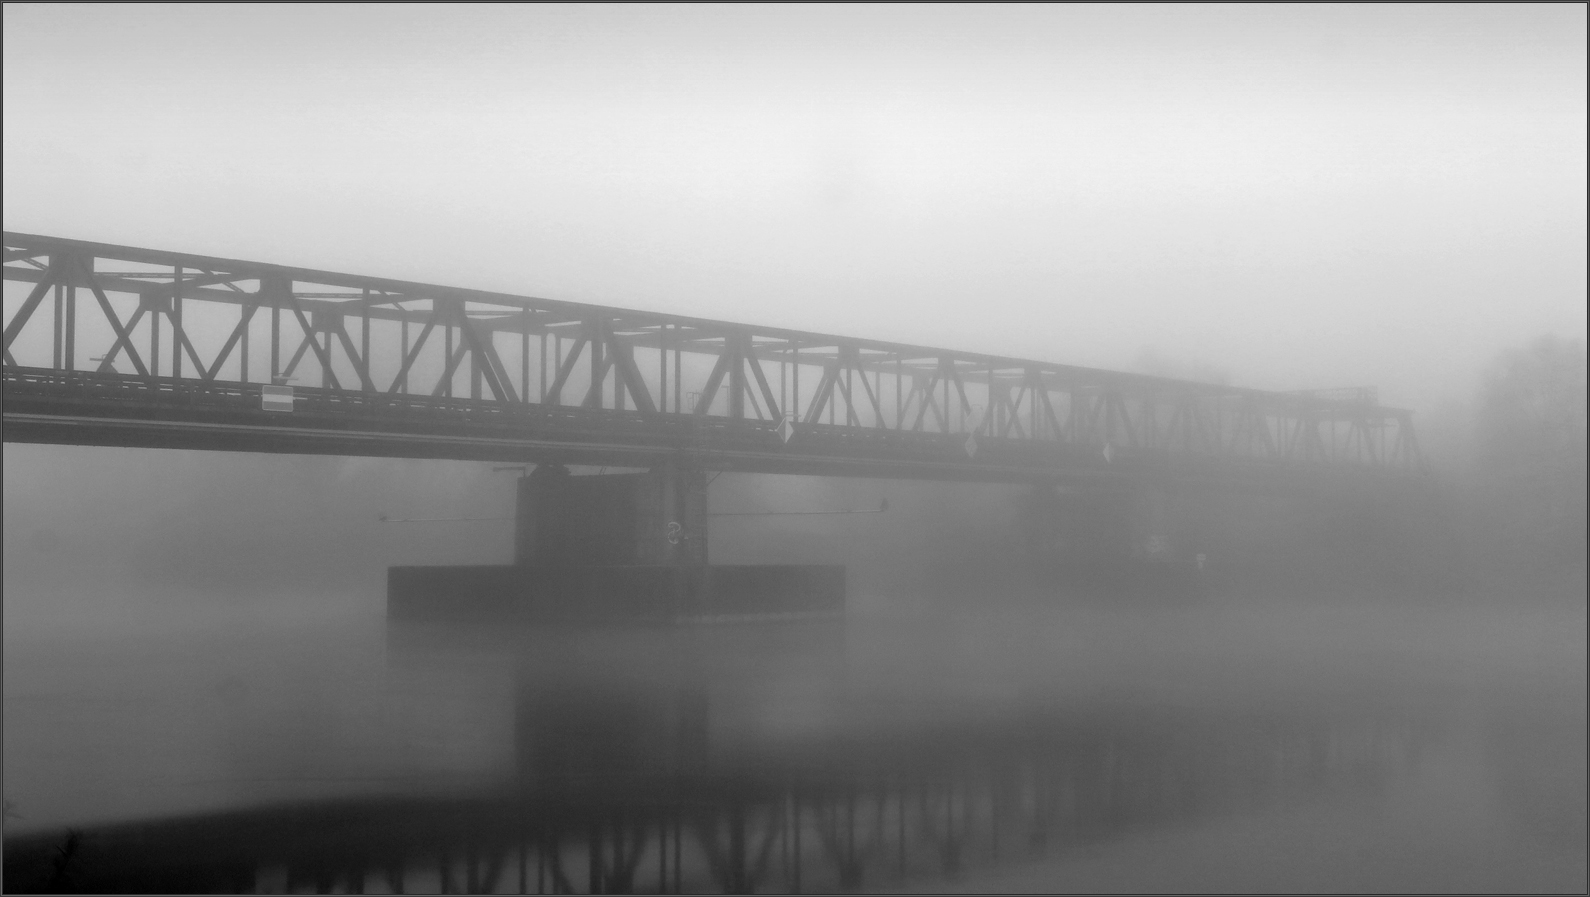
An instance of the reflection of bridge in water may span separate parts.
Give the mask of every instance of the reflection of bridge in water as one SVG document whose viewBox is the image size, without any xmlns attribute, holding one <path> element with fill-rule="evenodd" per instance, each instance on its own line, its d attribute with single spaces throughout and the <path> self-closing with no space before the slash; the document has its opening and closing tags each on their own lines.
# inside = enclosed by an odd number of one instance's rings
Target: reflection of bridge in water
<svg viewBox="0 0 1590 897">
<path fill-rule="evenodd" d="M 936 712 L 911 721 L 875 722 L 831 716 L 815 730 L 773 739 L 754 718 L 781 682 L 805 680 L 833 668 L 836 628 L 812 625 L 770 636 L 766 627 L 711 627 L 715 650 L 677 652 L 686 641 L 705 648 L 699 634 L 678 633 L 626 667 L 612 661 L 645 639 L 610 639 L 597 649 L 564 631 L 539 643 L 550 651 L 516 664 L 516 768 L 495 787 L 441 797 L 411 794 L 341 799 L 85 829 L 71 839 L 59 831 L 6 840 L 5 879 L 11 889 L 65 887 L 93 891 L 260 891 L 501 893 L 833 891 L 875 887 L 1063 854 L 1071 846 L 1207 816 L 1317 799 L 1332 790 L 1377 788 L 1415 763 L 1426 733 L 1402 715 L 1295 702 L 1217 708 L 1098 702 L 953 721 Z M 754 683 L 743 675 L 774 641 L 786 646 Z M 394 663 L 423 669 L 433 660 L 394 641 Z"/>
</svg>

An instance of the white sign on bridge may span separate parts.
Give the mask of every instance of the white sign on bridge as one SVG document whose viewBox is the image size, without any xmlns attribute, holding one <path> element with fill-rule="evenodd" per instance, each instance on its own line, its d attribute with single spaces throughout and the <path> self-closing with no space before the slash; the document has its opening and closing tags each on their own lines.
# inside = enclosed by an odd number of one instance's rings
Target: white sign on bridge
<svg viewBox="0 0 1590 897">
<path fill-rule="evenodd" d="M 283 411 L 290 412 L 294 410 L 294 403 L 293 386 L 266 385 L 261 387 L 262 409 L 268 411 Z"/>
</svg>

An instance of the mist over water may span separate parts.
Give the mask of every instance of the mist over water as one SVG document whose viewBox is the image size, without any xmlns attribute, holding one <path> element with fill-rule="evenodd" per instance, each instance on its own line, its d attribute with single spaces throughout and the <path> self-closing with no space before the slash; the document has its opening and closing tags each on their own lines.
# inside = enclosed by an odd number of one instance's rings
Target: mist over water
<svg viewBox="0 0 1590 897">
<path fill-rule="evenodd" d="M 478 793 L 527 776 L 525 735 L 530 693 L 640 695 L 641 706 L 673 706 L 662 679 L 705 690 L 713 763 L 767 762 L 832 745 L 893 743 L 915 753 L 1021 721 L 1107 719 L 1217 738 L 1189 768 L 1214 777 L 1183 810 L 1154 810 L 1053 851 L 978 859 L 953 875 L 912 865 L 905 879 L 873 875 L 862 886 L 970 890 L 1572 890 L 1585 882 L 1585 609 L 1572 584 L 1518 582 L 1513 589 L 1266 582 L 1178 597 L 1092 598 L 1045 590 L 1011 571 L 1020 537 L 1018 504 L 1010 487 L 721 477 L 710 489 L 713 510 L 802 510 L 873 507 L 887 496 L 891 512 L 835 518 L 722 518 L 714 524 L 713 562 L 837 561 L 850 567 L 850 613 L 836 634 L 745 647 L 731 631 L 678 648 L 677 635 L 630 633 L 620 649 L 589 635 L 584 648 L 512 647 L 471 632 L 394 631 L 385 619 L 383 569 L 389 563 L 502 563 L 512 522 L 378 524 L 376 515 L 487 517 L 510 505 L 512 476 L 479 464 L 170 453 L 118 458 L 113 450 L 6 446 L 4 776 L 8 834 L 357 795 Z M 1236 771 L 1262 768 L 1286 751 L 1240 720 L 1275 713 L 1347 745 L 1367 731 L 1380 752 L 1374 784 L 1277 785 L 1252 793 Z M 163 514 L 149 536 L 103 501 L 27 503 L 87 471 L 107 478 L 118 465 L 143 473 L 120 499 Z"/>
<path fill-rule="evenodd" d="M 1152 482 L 1130 495 L 1070 482 L 1023 485 L 709 474 L 710 563 L 844 565 L 844 620 L 603 629 L 395 624 L 387 620 L 388 567 L 511 563 L 517 474 L 485 463 L 4 444 L 0 826 L 25 884 L 114 888 L 108 842 L 70 832 L 159 831 L 180 845 L 267 816 L 291 833 L 414 830 L 461 814 L 525 858 L 555 823 L 573 832 L 567 869 L 496 865 L 495 890 L 589 889 L 574 866 L 601 859 L 594 806 L 664 825 L 651 842 L 613 828 L 609 890 L 753 890 L 722 857 L 762 853 L 756 890 L 1038 892 L 1584 892 L 1586 888 L 1586 16 L 1584 5 L 1057 6 L 198 6 L 4 6 L 4 229 L 18 232 L 447 285 L 1277 391 L 1370 387 L 1381 405 L 1410 409 L 1430 475 L 1416 487 L 1258 489 Z M 237 844 L 164 855 L 183 874 L 150 887 L 345 891 L 352 882 L 292 878 L 285 862 L 223 874 L 197 867 Z M 443 842 L 415 848 L 407 891 L 483 890 L 480 868 Z M 51 357 L 46 305 L 7 350 L 7 370 Z M 684 862 L 660 848 L 702 807 L 741 821 L 742 844 L 697 818 Z M 190 307 L 184 324 L 204 353 L 232 333 L 233 318 Z M 388 855 L 360 854 L 367 891 L 396 889 Z M 32 287 L 20 276 L 0 296 L 10 322 Z"/>
</svg>

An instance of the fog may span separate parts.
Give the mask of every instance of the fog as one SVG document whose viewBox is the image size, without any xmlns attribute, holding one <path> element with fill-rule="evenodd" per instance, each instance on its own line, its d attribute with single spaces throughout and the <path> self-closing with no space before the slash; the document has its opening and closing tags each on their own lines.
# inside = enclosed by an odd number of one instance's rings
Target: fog
<svg viewBox="0 0 1590 897">
<path fill-rule="evenodd" d="M 1585 590 L 1586 27 L 1584 6 L 1335 7 L 13 6 L 4 7 L 4 229 L 827 332 L 1276 390 L 1374 385 L 1383 404 L 1411 408 L 1431 473 L 1422 489 L 1301 500 L 1197 486 L 1168 491 L 1165 525 L 1198 549 L 1196 587 L 1101 584 L 1034 534 L 1098 497 L 1020 485 L 719 474 L 707 489 L 710 524 L 711 564 L 844 564 L 844 623 L 671 633 L 412 631 L 387 621 L 388 567 L 511 563 L 516 474 L 474 462 L 4 444 L 4 788 L 6 845 L 106 824 L 389 795 L 465 796 L 599 779 L 636 758 L 707 771 L 830 776 L 898 802 L 903 844 L 908 789 L 951 782 L 967 808 L 967 846 L 846 864 L 835 840 L 805 889 L 1001 892 L 1569 891 L 1585 889 Z M 978 830 L 969 768 L 1035 778 L 1012 804 L 1041 803 L 1051 773 L 1072 821 L 1021 855 L 999 840 L 1000 786 Z M 761 891 L 800 888 L 798 817 Z M 53 888 L 90 882 L 99 856 L 86 846 L 79 864 L 44 875 Z M 707 865 L 684 869 L 684 889 L 731 890 Z M 312 886 L 263 868 L 249 885 L 265 893 Z M 409 890 L 447 888 L 446 855 Z"/>
<path fill-rule="evenodd" d="M 1492 7 L 897 9 L 444 7 L 275 9 L 12 6 L 4 14 L 4 226 L 16 230 L 1122 369 L 1145 352 L 1221 369 L 1237 384 L 1282 390 L 1375 384 L 1388 404 L 1425 410 L 1461 397 L 1493 353 L 1541 334 L 1585 331 L 1585 100 L 1583 8 L 1547 5 Z M 146 53 L 151 42 L 180 44 L 180 53 Z"/>
</svg>

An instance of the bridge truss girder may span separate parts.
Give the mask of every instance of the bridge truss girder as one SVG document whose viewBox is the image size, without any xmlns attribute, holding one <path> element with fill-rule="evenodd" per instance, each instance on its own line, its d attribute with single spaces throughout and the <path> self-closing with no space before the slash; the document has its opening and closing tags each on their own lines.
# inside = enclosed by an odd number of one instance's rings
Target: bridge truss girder
<svg viewBox="0 0 1590 897">
<path fill-rule="evenodd" d="M 4 236 L 6 438 L 140 443 L 202 442 L 197 424 L 263 427 L 299 450 L 342 452 L 335 435 L 370 425 L 386 436 L 379 454 L 452 455 L 419 437 L 440 437 L 439 420 L 451 420 L 458 434 L 484 429 L 524 450 L 484 449 L 483 434 L 459 457 L 600 456 L 701 451 L 706 465 L 793 470 L 817 447 L 831 472 L 867 469 L 870 475 L 929 475 L 969 479 L 1018 479 L 1094 469 L 1104 476 L 1141 464 L 1225 471 L 1423 473 L 1424 465 L 1407 410 L 1384 408 L 1363 396 L 1277 393 L 955 351 L 8 232 Z M 296 415 L 253 414 L 263 383 L 304 381 Z M 70 411 L 100 420 L 98 436 L 64 422 Z M 733 451 L 766 457 L 728 462 Z M 405 426 L 416 441 L 404 451 Z M 142 421 L 118 428 L 109 419 Z"/>
</svg>

